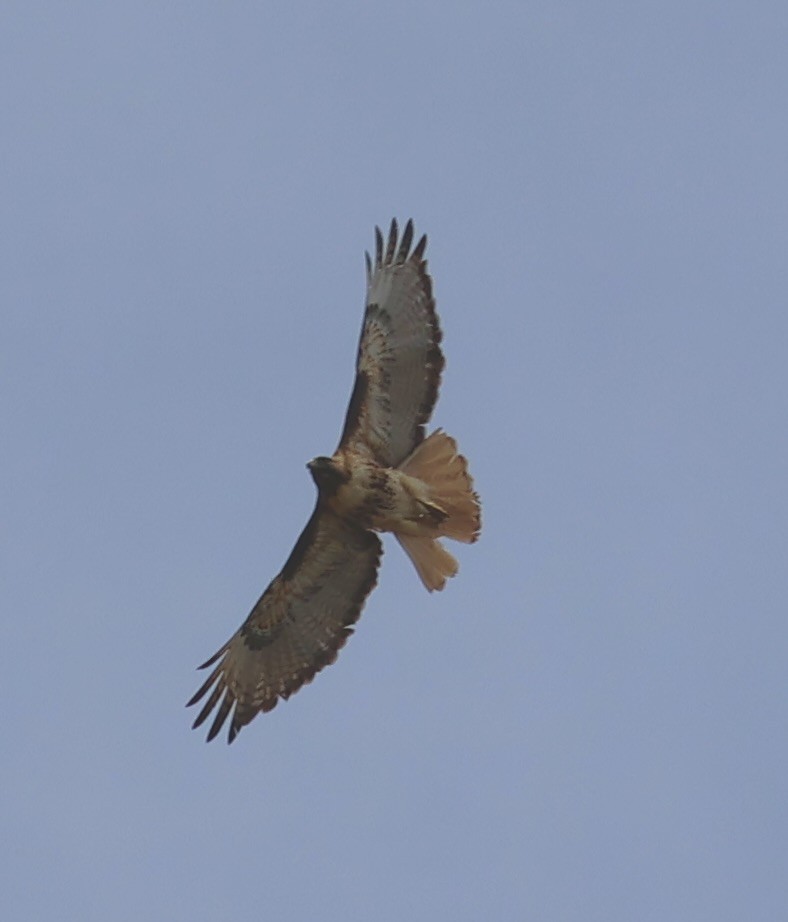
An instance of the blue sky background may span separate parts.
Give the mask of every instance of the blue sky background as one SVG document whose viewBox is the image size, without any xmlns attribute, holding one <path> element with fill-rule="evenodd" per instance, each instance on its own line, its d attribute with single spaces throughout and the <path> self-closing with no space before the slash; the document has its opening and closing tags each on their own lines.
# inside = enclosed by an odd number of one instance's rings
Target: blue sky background
<svg viewBox="0 0 788 922">
<path fill-rule="evenodd" d="M 337 3 L 5 3 L 0 31 L 3 202 L 0 217 L 3 610 L 0 889 L 4 920 L 179 920 L 272 918 L 350 920 L 728 920 L 781 918 L 788 900 L 788 541 L 787 436 L 788 8 L 782 3 Z M 350 391 L 364 295 L 363 252 L 394 214 L 426 231 L 448 362 L 435 421 L 460 440 L 485 503 L 481 543 L 458 551 L 462 571 L 444 593 L 427 596 L 402 552 L 389 539 L 380 581 L 347 648 L 309 687 L 248 727 L 232 747 L 193 731 L 184 704 L 201 681 L 194 669 L 230 636 L 287 556 L 314 503 L 305 461 L 335 448 Z"/>
</svg>

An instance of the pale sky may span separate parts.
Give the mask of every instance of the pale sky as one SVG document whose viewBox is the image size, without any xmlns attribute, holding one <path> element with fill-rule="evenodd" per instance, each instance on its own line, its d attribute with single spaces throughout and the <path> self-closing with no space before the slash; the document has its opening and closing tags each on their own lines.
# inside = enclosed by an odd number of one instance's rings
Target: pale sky
<svg viewBox="0 0 788 922">
<path fill-rule="evenodd" d="M 788 269 L 788 7 L 781 3 L 338 3 L 5 3 L 0 30 L 3 202 L 0 212 L 3 617 L 0 629 L 5 734 L 1 767 L 0 907 L 3 919 L 114 922 L 247 919 L 715 922 L 781 919 L 788 901 L 788 488 Z M 394 215 L 426 234 L 448 365 L 433 422 L 459 439 L 484 503 L 481 542 L 455 549 L 462 569 L 444 592 L 427 595 L 397 543 L 388 538 L 380 581 L 339 661 L 271 714 L 259 716 L 230 747 L 191 730 L 185 703 L 202 681 L 196 670 L 236 629 L 289 553 L 315 502 L 306 460 L 334 450 L 347 406 L 364 297 L 363 252 Z"/>
</svg>

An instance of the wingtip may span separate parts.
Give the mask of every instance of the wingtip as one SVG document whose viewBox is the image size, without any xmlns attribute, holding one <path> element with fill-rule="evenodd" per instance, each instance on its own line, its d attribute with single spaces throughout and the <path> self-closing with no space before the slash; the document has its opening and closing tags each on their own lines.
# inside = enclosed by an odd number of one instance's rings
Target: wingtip
<svg viewBox="0 0 788 922">
<path fill-rule="evenodd" d="M 414 230 L 412 219 L 408 219 L 401 240 L 396 259 L 397 263 L 403 263 L 407 260 L 413 238 Z"/>
<path fill-rule="evenodd" d="M 410 259 L 422 261 L 427 244 L 427 234 L 422 235 L 412 252 L 410 250 L 415 234 L 415 229 L 413 219 L 409 218 L 406 223 L 401 238 L 399 238 L 399 225 L 396 218 L 392 218 L 387 237 L 384 235 L 379 226 L 375 226 L 375 257 L 374 261 L 365 252 L 368 277 L 374 269 L 387 265 L 404 263 Z"/>
<path fill-rule="evenodd" d="M 396 249 L 398 233 L 398 224 L 396 218 L 392 218 L 387 245 L 385 257 L 385 264 L 387 265 L 391 264 L 394 259 Z"/>
<path fill-rule="evenodd" d="M 197 667 L 197 671 L 205 669 L 215 664 L 227 651 L 229 647 L 229 640 L 228 643 L 224 644 L 219 650 L 204 663 Z"/>
</svg>

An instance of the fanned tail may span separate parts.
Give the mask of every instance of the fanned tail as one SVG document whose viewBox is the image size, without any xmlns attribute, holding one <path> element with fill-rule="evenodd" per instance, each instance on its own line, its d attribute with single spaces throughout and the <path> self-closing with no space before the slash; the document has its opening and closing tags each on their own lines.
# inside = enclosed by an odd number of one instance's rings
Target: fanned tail
<svg viewBox="0 0 788 922">
<path fill-rule="evenodd" d="M 430 591 L 443 589 L 447 578 L 455 575 L 458 569 L 457 561 L 435 538 L 446 537 L 466 543 L 477 541 L 481 528 L 479 496 L 473 491 L 473 481 L 468 471 L 466 459 L 458 452 L 456 441 L 439 429 L 425 439 L 402 464 L 399 469 L 406 474 L 421 481 L 428 488 L 429 502 L 445 515 L 435 527 L 435 536 L 413 536 L 397 534 L 397 538 L 414 564 L 426 588 Z"/>
</svg>

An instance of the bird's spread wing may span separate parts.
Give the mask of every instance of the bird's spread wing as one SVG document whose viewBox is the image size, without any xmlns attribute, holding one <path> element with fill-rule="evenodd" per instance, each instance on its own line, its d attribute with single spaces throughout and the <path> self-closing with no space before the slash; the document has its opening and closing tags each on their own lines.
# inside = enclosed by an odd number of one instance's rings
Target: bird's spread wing
<svg viewBox="0 0 788 922">
<path fill-rule="evenodd" d="M 232 710 L 228 742 L 259 712 L 272 710 L 279 698 L 287 698 L 334 660 L 353 629 L 367 597 L 376 582 L 382 547 L 376 535 L 341 520 L 319 502 L 281 573 L 272 582 L 237 633 L 202 668 L 217 664 L 209 677 L 188 704 L 196 704 L 215 685 L 193 725 L 198 728 L 218 705 L 207 739 L 215 737 Z"/>
<path fill-rule="evenodd" d="M 398 466 L 424 438 L 424 428 L 436 401 L 444 360 L 440 345 L 441 335 L 426 262 L 423 257 L 427 238 L 423 235 L 411 253 L 413 226 L 409 220 L 399 241 L 397 223 L 393 220 L 386 245 L 377 227 L 374 265 L 367 253 L 367 303 L 358 352 L 356 378 L 339 447 L 369 453 L 384 466 Z"/>
</svg>

